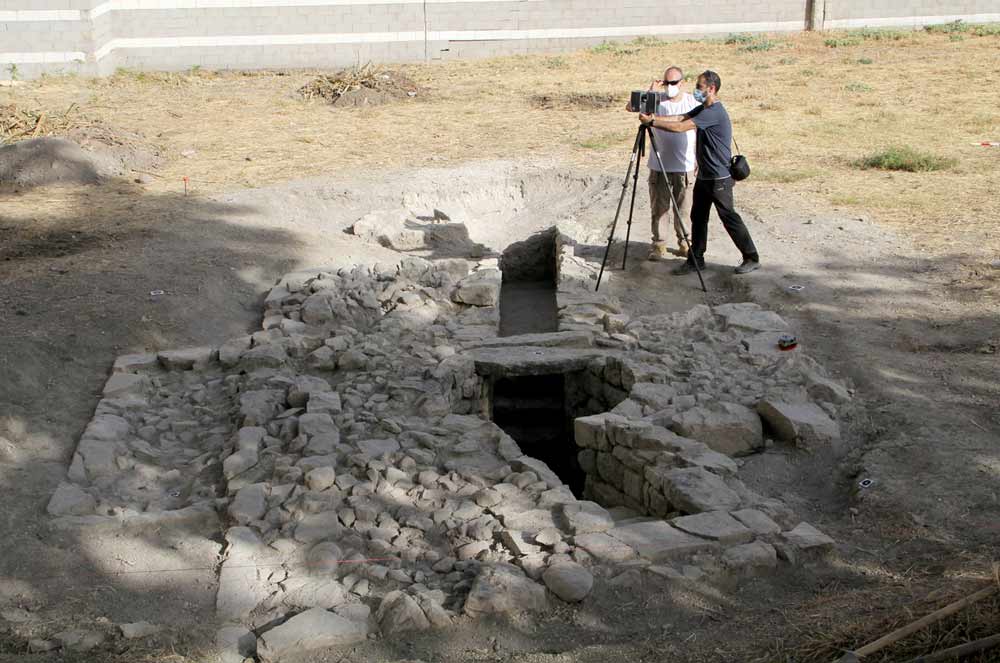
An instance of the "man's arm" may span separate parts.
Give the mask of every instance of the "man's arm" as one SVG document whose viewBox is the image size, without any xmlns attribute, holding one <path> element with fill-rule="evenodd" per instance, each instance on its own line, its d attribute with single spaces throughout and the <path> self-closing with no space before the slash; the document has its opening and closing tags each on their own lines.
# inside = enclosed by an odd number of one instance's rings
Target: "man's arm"
<svg viewBox="0 0 1000 663">
<path fill-rule="evenodd" d="M 695 130 L 696 126 L 693 120 L 685 116 L 656 116 L 640 114 L 640 122 L 665 131 L 680 133 Z"/>
</svg>

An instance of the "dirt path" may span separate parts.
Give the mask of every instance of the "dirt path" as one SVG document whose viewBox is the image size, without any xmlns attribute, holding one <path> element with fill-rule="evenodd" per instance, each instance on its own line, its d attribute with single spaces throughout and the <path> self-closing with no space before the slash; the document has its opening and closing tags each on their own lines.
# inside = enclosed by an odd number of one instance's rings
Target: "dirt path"
<svg viewBox="0 0 1000 663">
<path fill-rule="evenodd" d="M 709 295 L 701 294 L 695 277 L 667 276 L 670 263 L 645 263 L 646 206 L 639 203 L 628 272 L 611 272 L 607 287 L 637 313 L 667 310 L 696 303 L 752 299 L 792 320 L 806 351 L 855 384 L 864 416 L 850 423 L 852 438 L 861 442 L 844 454 L 771 452 L 749 459 L 746 469 L 752 488 L 787 499 L 803 515 L 842 542 L 842 562 L 826 571 L 753 581 L 724 596 L 660 596 L 646 590 L 598 597 L 582 611 L 559 611 L 536 623 L 487 625 L 474 633 L 453 632 L 416 638 L 407 644 L 372 644 L 357 652 L 356 660 L 423 658 L 430 660 L 661 660 L 666 651 L 680 660 L 745 660 L 779 653 L 816 651 L 810 628 L 830 623 L 850 605 L 870 618 L 846 637 L 863 637 L 913 597 L 944 585 L 961 592 L 997 557 L 1000 538 L 1000 386 L 997 382 L 998 311 L 996 270 L 971 274 L 950 256 L 928 256 L 891 231 L 759 186 L 737 192 L 767 266 L 749 278 L 730 275 L 736 253 L 716 222 L 710 242 Z M 197 660 L 211 606 L 197 605 L 170 581 L 147 587 L 110 576 L 120 565 L 77 571 L 88 542 L 55 536 L 47 530 L 44 507 L 60 478 L 116 354 L 222 341 L 256 326 L 259 295 L 277 276 L 294 268 L 392 259 L 393 253 L 343 232 L 365 211 L 404 204 L 441 208 L 469 225 L 471 239 L 495 251 L 555 222 L 571 225 L 599 257 L 618 192 L 617 175 L 550 172 L 546 164 L 516 172 L 509 164 L 473 164 L 461 171 L 425 170 L 404 181 L 397 172 L 365 177 L 365 181 L 309 181 L 203 199 L 165 196 L 133 200 L 131 212 L 110 200 L 121 194 L 113 189 L 81 191 L 77 217 L 66 220 L 40 245 L 6 239 L 0 276 L 0 502 L 4 503 L 0 551 L 0 605 L 20 604 L 52 623 L 94 628 L 148 616 L 184 634 L 154 642 Z M 117 645 L 102 651 L 109 660 L 128 660 L 140 650 Z M 0 635 L 0 659 L 25 659 Z M 869 490 L 855 488 L 861 477 L 875 481 Z"/>
</svg>

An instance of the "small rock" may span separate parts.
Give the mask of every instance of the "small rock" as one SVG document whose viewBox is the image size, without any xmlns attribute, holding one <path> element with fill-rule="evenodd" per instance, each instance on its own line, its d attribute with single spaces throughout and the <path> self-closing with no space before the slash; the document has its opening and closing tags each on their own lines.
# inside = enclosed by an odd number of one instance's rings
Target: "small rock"
<svg viewBox="0 0 1000 663">
<path fill-rule="evenodd" d="M 583 600 L 591 591 L 594 581 L 592 574 L 585 568 L 573 562 L 564 562 L 548 567 L 542 577 L 548 589 L 561 599 L 568 602 L 577 602 Z"/>
<path fill-rule="evenodd" d="M 131 639 L 143 638 L 158 633 L 162 630 L 162 626 L 144 622 L 140 622 L 118 625 L 124 638 Z"/>
<path fill-rule="evenodd" d="M 376 618 L 384 634 L 389 635 L 408 631 L 425 630 L 430 628 L 430 622 L 416 600 L 400 591 L 393 591 L 386 595 L 382 601 L 376 614 Z"/>
<path fill-rule="evenodd" d="M 336 477 L 335 470 L 331 467 L 318 467 L 308 472 L 305 476 L 306 485 L 312 490 L 320 492 L 326 490 L 335 485 Z"/>
<path fill-rule="evenodd" d="M 526 611 L 542 611 L 548 608 L 545 588 L 524 575 L 520 569 L 507 564 L 498 564 L 492 567 L 483 566 L 474 582 L 464 605 L 464 612 L 471 616 L 479 616 L 489 614 L 508 614 Z"/>
<path fill-rule="evenodd" d="M 96 507 L 96 499 L 74 484 L 61 482 L 49 502 L 47 508 L 48 513 L 53 516 L 72 515 L 92 515 Z"/>
</svg>

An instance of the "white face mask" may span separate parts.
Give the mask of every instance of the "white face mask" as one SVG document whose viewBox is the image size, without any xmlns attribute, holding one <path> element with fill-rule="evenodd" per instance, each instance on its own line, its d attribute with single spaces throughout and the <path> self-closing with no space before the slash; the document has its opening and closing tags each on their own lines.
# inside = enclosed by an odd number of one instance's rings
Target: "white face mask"
<svg viewBox="0 0 1000 663">
<path fill-rule="evenodd" d="M 668 85 L 666 89 L 666 94 L 668 98 L 672 98 L 676 97 L 679 93 L 679 87 L 675 85 Z"/>
</svg>

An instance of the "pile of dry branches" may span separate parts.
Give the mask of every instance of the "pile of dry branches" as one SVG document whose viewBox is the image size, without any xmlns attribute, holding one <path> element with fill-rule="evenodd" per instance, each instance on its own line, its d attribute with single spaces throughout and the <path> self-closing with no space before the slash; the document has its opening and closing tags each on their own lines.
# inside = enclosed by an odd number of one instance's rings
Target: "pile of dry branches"
<svg viewBox="0 0 1000 663">
<path fill-rule="evenodd" d="M 417 86 L 411 81 L 397 72 L 389 71 L 378 65 L 367 63 L 365 65 L 352 67 L 337 71 L 331 74 L 322 75 L 300 88 L 299 94 L 308 101 L 318 97 L 334 103 L 346 93 L 363 89 L 393 93 L 403 93 L 414 96 L 418 90 Z"/>
<path fill-rule="evenodd" d="M 0 143 L 11 143 L 27 139 L 65 133 L 77 124 L 76 119 L 71 117 L 76 104 L 70 106 L 65 112 L 53 114 L 38 110 L 23 108 L 14 104 L 0 105 Z"/>
</svg>

